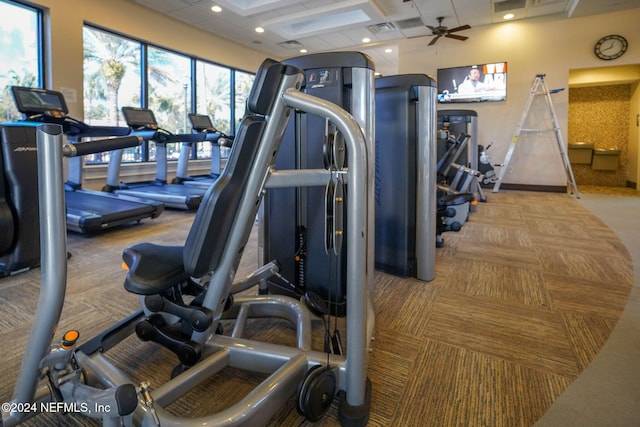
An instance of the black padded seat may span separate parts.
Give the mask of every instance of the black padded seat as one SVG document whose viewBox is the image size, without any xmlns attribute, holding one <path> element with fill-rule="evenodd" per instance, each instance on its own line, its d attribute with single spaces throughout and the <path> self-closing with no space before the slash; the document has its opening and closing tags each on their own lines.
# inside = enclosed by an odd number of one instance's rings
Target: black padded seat
<svg viewBox="0 0 640 427">
<path fill-rule="evenodd" d="M 185 271 L 182 259 L 183 246 L 166 246 L 149 243 L 140 243 L 123 250 L 123 260 L 129 268 L 129 273 L 125 279 L 124 286 L 127 291 L 141 295 L 149 295 L 156 294 L 188 279 L 188 275 Z"/>
<path fill-rule="evenodd" d="M 130 269 L 125 282 L 125 289 L 136 294 L 148 295 L 161 293 L 191 277 L 200 278 L 216 269 L 224 251 L 237 214 L 247 181 L 251 175 L 266 123 L 265 117 L 270 113 L 276 99 L 283 75 L 300 71 L 293 68 L 267 58 L 259 69 L 247 101 L 247 114 L 243 119 L 237 132 L 229 159 L 221 175 L 207 190 L 197 212 L 184 246 L 165 246 L 142 243 L 124 250 L 123 259 Z"/>
</svg>

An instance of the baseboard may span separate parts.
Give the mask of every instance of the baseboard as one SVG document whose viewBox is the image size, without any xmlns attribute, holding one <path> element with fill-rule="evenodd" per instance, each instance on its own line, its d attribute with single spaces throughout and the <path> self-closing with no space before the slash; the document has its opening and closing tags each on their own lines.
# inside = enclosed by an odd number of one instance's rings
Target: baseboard
<svg viewBox="0 0 640 427">
<path fill-rule="evenodd" d="M 562 193 L 567 193 L 567 186 L 536 185 L 518 184 L 510 184 L 504 183 L 500 185 L 500 189 L 510 190 L 527 191 L 541 192 Z"/>
<path fill-rule="evenodd" d="M 629 188 L 633 188 L 631 189 L 638 190 L 637 183 L 631 181 L 627 181 L 626 183 L 626 187 Z"/>
</svg>

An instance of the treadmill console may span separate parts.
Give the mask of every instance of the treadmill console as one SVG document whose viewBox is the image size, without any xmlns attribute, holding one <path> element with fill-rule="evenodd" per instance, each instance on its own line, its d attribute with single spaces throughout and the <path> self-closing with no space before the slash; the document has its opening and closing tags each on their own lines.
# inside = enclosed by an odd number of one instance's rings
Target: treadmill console
<svg viewBox="0 0 640 427">
<path fill-rule="evenodd" d="M 17 109 L 27 117 L 40 115 L 49 116 L 58 119 L 64 119 L 68 113 L 68 109 L 63 94 L 60 92 L 30 87 L 12 86 L 12 92 Z"/>
<path fill-rule="evenodd" d="M 206 140 L 216 143 L 220 146 L 231 147 L 233 139 L 224 134 L 216 129 L 208 115 L 196 114 L 189 114 L 189 118 L 191 122 L 192 128 L 195 133 L 199 133 L 206 134 Z"/>
<path fill-rule="evenodd" d="M 215 128 L 209 116 L 200 114 L 189 114 L 189 118 L 193 129 L 199 132 L 205 132 L 216 133 L 218 132 Z"/>
<path fill-rule="evenodd" d="M 129 132 L 128 128 L 113 126 L 93 126 L 71 117 L 68 115 L 69 111 L 64 96 L 61 92 L 50 90 L 28 87 L 16 86 L 12 86 L 11 89 L 17 109 L 24 115 L 26 121 L 34 122 L 53 123 L 63 126 L 63 131 L 67 136 L 75 139 L 87 137 L 120 136 L 126 136 Z"/>
<path fill-rule="evenodd" d="M 134 107 L 123 107 L 122 110 L 123 115 L 128 126 L 136 130 L 141 130 L 145 129 L 158 130 L 158 125 L 152 110 Z"/>
</svg>

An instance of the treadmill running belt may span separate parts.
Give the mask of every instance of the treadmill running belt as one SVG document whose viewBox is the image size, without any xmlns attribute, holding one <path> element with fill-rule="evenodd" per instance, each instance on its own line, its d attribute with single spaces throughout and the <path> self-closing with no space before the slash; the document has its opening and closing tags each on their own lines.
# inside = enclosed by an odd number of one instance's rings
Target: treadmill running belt
<svg viewBox="0 0 640 427">
<path fill-rule="evenodd" d="M 155 209 L 153 206 L 149 205 L 116 198 L 79 190 L 80 191 L 65 191 L 65 196 L 67 211 L 67 225 L 70 230 L 86 233 L 95 233 L 107 228 L 117 225 L 140 221 L 140 220 L 153 216 L 149 213 Z"/>
</svg>

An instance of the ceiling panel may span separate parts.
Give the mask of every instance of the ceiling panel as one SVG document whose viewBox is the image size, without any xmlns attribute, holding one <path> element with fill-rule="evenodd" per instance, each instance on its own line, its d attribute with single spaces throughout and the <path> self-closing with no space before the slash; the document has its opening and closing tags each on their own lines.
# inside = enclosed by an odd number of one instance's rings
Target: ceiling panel
<svg viewBox="0 0 640 427">
<path fill-rule="evenodd" d="M 338 49 L 370 50 L 377 65 L 389 62 L 393 56 L 378 50 L 377 43 L 387 46 L 395 40 L 409 38 L 431 36 L 431 30 L 424 25 L 437 26 L 437 17 L 444 17 L 442 25 L 450 28 L 467 24 L 473 27 L 495 24 L 504 21 L 502 17 L 506 11 L 512 11 L 516 15 L 515 19 L 528 19 L 546 15 L 554 19 L 569 19 L 573 17 L 594 15 L 625 9 L 640 8 L 640 0 L 389 0 L 222 0 L 216 1 L 224 10 L 220 13 L 213 13 L 210 9 L 215 0 L 131 0 L 141 5 L 252 48 L 264 52 L 266 56 L 289 57 L 300 54 L 290 46 L 303 45 L 310 53 Z M 335 9 L 366 9 L 371 16 L 361 22 L 339 22 L 335 18 L 331 25 L 320 28 L 314 19 L 326 19 L 326 10 Z M 259 34 L 253 30 L 258 26 L 267 27 L 265 33 Z M 443 39 L 437 43 L 459 43 L 459 41 Z M 371 40 L 367 45 L 361 41 L 366 36 Z M 503 10 L 495 13 L 496 8 Z"/>
</svg>

